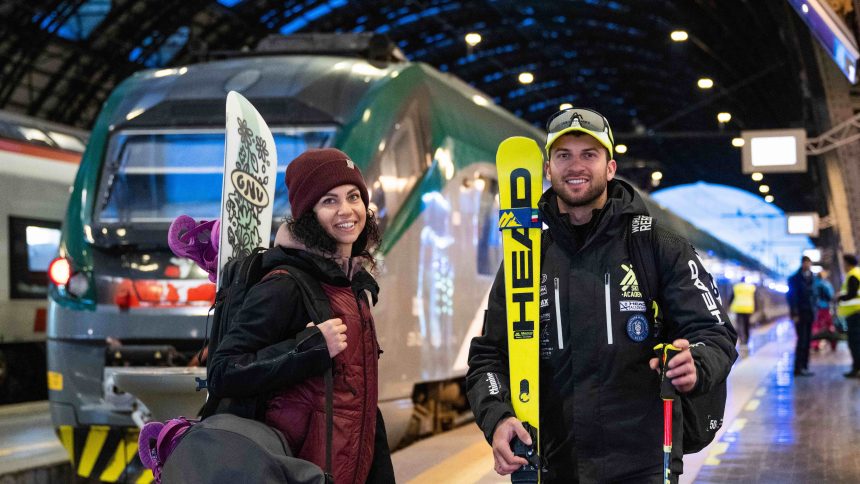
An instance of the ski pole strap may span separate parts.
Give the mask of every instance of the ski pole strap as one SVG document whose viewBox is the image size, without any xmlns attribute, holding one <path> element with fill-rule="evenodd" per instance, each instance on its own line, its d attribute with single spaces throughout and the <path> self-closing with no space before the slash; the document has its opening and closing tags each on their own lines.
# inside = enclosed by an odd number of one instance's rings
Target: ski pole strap
<svg viewBox="0 0 860 484">
<path fill-rule="evenodd" d="M 670 379 L 666 378 L 665 374 L 668 369 L 668 362 L 677 354 L 681 352 L 681 349 L 669 343 L 660 343 L 653 348 L 659 360 L 661 385 L 660 390 L 660 396 L 664 401 L 669 400 L 673 400 L 677 394 L 676 390 L 672 384 Z"/>
<path fill-rule="evenodd" d="M 541 229 L 542 225 L 538 209 L 527 207 L 518 208 L 504 209 L 499 210 L 499 230 L 526 229 L 536 228 Z"/>
</svg>

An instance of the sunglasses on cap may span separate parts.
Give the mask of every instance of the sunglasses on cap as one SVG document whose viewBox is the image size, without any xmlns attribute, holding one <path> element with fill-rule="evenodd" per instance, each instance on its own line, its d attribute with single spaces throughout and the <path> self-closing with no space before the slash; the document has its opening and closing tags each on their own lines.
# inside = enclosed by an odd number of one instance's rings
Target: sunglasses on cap
<svg viewBox="0 0 860 484">
<path fill-rule="evenodd" d="M 573 131 L 580 131 L 591 135 L 609 150 L 611 157 L 614 152 L 614 139 L 607 119 L 599 113 L 593 110 L 585 108 L 572 108 L 557 112 L 547 121 L 547 140 L 546 149 L 549 154 L 552 143 L 564 134 Z"/>
</svg>

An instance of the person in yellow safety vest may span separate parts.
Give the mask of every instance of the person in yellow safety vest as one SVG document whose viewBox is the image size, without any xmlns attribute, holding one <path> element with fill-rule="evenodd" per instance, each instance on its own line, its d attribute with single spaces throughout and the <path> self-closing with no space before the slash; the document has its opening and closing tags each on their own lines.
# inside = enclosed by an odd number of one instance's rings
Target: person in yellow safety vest
<svg viewBox="0 0 860 484">
<path fill-rule="evenodd" d="M 860 378 L 860 296 L 857 291 L 860 287 L 860 270 L 857 259 L 854 255 L 845 254 L 842 259 L 846 267 L 846 276 L 841 289 L 837 311 L 839 316 L 845 318 L 847 327 L 849 348 L 852 356 L 852 370 L 843 375 L 847 378 Z"/>
<path fill-rule="evenodd" d="M 750 320 L 752 315 L 755 311 L 755 296 L 756 286 L 748 282 L 746 276 L 742 281 L 734 285 L 730 308 L 730 311 L 736 315 L 736 326 L 739 330 L 739 338 L 741 343 L 744 344 L 748 343 L 750 332 Z"/>
</svg>

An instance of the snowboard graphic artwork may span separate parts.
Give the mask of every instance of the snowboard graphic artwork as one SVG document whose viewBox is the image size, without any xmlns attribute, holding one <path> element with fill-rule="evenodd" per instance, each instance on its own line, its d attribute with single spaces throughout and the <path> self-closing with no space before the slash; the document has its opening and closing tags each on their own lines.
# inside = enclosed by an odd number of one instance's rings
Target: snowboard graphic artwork
<svg viewBox="0 0 860 484">
<path fill-rule="evenodd" d="M 237 92 L 231 90 L 227 96 L 224 176 L 222 194 L 218 270 L 219 281 L 222 268 L 230 260 L 247 256 L 257 247 L 268 247 L 270 237 L 277 165 L 277 154 L 272 134 L 263 118 L 250 102 Z"/>
<path fill-rule="evenodd" d="M 511 398 L 514 411 L 532 437 L 532 446 L 527 446 L 515 438 L 512 447 L 516 455 L 526 458 L 529 463 L 512 474 L 512 482 L 539 482 L 541 465 L 539 439 L 539 303 L 541 228 L 537 205 L 542 192 L 543 152 L 534 140 L 524 137 L 512 137 L 503 141 L 498 148 L 496 160 L 499 189 L 499 228 L 502 232 L 508 338 Z"/>
</svg>

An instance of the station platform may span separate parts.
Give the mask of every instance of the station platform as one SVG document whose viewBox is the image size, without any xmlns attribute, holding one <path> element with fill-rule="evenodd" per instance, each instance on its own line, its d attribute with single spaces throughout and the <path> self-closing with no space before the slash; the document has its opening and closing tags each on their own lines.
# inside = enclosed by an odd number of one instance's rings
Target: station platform
<svg viewBox="0 0 860 484">
<path fill-rule="evenodd" d="M 792 369 L 795 338 L 792 322 L 784 319 L 754 331 L 749 345 L 741 348 L 741 356 L 730 374 L 724 424 L 713 443 L 702 451 L 685 457 L 685 472 L 680 478 L 680 483 L 859 483 L 860 477 L 860 380 L 843 378 L 842 374 L 851 364 L 846 342 L 840 342 L 835 352 L 829 349 L 811 355 L 810 370 L 816 374 L 810 377 L 793 377 Z M 453 431 L 421 441 L 392 455 L 398 483 L 421 484 L 448 482 L 485 484 L 510 482 L 510 478 L 496 475 L 491 450 L 476 425 L 468 424 Z"/>
<path fill-rule="evenodd" d="M 860 476 L 860 380 L 843 378 L 851 360 L 846 343 L 840 341 L 835 352 L 828 348 L 812 355 L 810 368 L 815 376 L 795 378 L 792 374 L 794 331 L 790 321 L 783 320 L 754 330 L 750 344 L 741 348 L 741 356 L 730 374 L 725 422 L 714 443 L 699 453 L 686 456 L 681 483 L 859 483 Z M 491 449 L 476 426 L 470 423 L 449 432 L 419 441 L 392 454 L 397 483 L 421 484 L 440 483 L 510 483 L 510 479 L 494 473 Z M 68 482 L 65 452 L 53 431 L 46 401 L 0 408 L 0 482 Z M 44 478 L 32 478 L 35 473 L 42 473 Z"/>
</svg>

